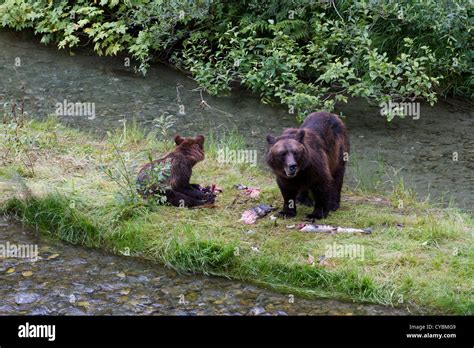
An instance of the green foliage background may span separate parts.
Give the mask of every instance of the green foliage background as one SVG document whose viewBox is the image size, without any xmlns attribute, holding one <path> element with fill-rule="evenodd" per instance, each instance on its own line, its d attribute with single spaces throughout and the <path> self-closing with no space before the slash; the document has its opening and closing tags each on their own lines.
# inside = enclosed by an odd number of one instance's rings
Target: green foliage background
<svg viewBox="0 0 474 348">
<path fill-rule="evenodd" d="M 458 0 L 389 1 L 371 0 L 285 0 L 244 0 L 236 1 L 214 0 L 121 1 L 115 0 L 78 1 L 52 0 L 29 1 L 25 0 L 0 0 L 0 26 L 19 30 L 32 28 L 44 44 L 55 43 L 61 49 L 73 49 L 79 45 L 91 44 L 98 55 L 128 54 L 135 60 L 137 69 L 144 74 L 153 59 L 169 62 L 176 67 L 190 72 L 199 84 L 212 94 L 225 94 L 240 85 L 260 95 L 264 103 L 282 103 L 298 116 L 320 109 L 331 110 L 336 101 L 346 101 L 349 96 L 363 97 L 378 102 L 424 99 L 433 104 L 440 95 L 473 96 L 473 80 L 472 7 L 468 1 Z"/>
</svg>

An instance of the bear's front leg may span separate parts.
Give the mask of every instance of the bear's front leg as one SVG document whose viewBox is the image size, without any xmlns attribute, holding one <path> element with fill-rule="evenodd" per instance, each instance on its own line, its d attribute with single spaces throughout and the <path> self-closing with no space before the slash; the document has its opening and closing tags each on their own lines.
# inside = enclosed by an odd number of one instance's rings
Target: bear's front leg
<svg viewBox="0 0 474 348">
<path fill-rule="evenodd" d="M 198 189 L 194 186 L 192 184 L 188 184 L 180 187 L 176 187 L 173 189 L 179 192 L 195 199 L 201 200 L 205 200 L 208 198 L 207 197 L 206 193 Z"/>
<path fill-rule="evenodd" d="M 207 201 L 203 200 L 196 199 L 192 197 L 186 195 L 180 192 L 176 191 L 172 189 L 168 189 L 170 190 L 166 190 L 167 203 L 168 203 L 174 206 L 183 208 L 185 207 L 189 208 L 206 204 L 208 203 Z"/>
<path fill-rule="evenodd" d="M 326 218 L 328 216 L 329 212 L 330 193 L 328 189 L 324 184 L 312 190 L 315 200 L 314 211 L 310 214 L 306 215 L 307 219 L 313 220 Z"/>
<path fill-rule="evenodd" d="M 278 217 L 285 218 L 291 218 L 296 216 L 296 198 L 298 191 L 296 187 L 290 186 L 286 183 L 284 183 L 279 180 L 277 180 L 278 185 L 282 194 L 284 201 L 284 205 L 282 210 L 277 215 Z"/>
<path fill-rule="evenodd" d="M 309 191 L 305 190 L 299 192 L 296 198 L 298 204 L 299 203 L 309 207 L 314 206 L 314 202 L 309 195 Z"/>
<path fill-rule="evenodd" d="M 198 184 L 190 184 L 191 188 L 198 191 L 199 197 L 199 199 L 203 199 L 207 202 L 211 204 L 213 204 L 215 202 L 216 194 L 213 193 L 210 186 L 204 187 Z M 201 194 L 204 195 L 203 198 L 202 198 Z"/>
</svg>

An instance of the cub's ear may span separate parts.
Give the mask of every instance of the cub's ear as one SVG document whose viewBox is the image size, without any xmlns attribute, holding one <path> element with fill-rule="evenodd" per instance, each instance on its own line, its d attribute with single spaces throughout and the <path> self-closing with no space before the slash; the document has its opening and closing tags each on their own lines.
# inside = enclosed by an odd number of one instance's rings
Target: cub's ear
<svg viewBox="0 0 474 348">
<path fill-rule="evenodd" d="M 184 140 L 185 139 L 180 136 L 180 135 L 176 135 L 174 140 L 175 140 L 176 145 L 180 145 Z"/>
<path fill-rule="evenodd" d="M 296 140 L 301 143 L 303 143 L 305 135 L 305 132 L 302 128 L 301 131 L 300 129 L 296 135 Z"/>
<path fill-rule="evenodd" d="M 202 148 L 204 144 L 205 137 L 203 135 L 199 135 L 195 137 L 195 142 Z"/>
<path fill-rule="evenodd" d="M 268 145 L 274 145 L 276 142 L 276 138 L 273 136 L 269 134 L 268 134 L 266 138 Z"/>
</svg>

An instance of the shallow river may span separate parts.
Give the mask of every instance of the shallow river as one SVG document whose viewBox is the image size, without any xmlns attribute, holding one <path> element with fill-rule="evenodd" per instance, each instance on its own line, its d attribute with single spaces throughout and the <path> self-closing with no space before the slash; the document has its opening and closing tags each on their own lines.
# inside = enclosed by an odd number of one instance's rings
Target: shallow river
<svg viewBox="0 0 474 348">
<path fill-rule="evenodd" d="M 248 147 L 259 151 L 259 163 L 263 165 L 261 155 L 266 145 L 265 139 L 266 133 L 279 134 L 283 128 L 296 125 L 295 118 L 286 109 L 263 105 L 258 98 L 243 91 L 238 91 L 227 97 L 212 97 L 195 90 L 197 86 L 190 78 L 164 65 L 153 65 L 146 77 L 134 73 L 132 67 L 126 67 L 124 57 L 98 57 L 88 49 L 82 49 L 75 53 L 40 44 L 38 40 L 22 33 L 0 32 L 0 101 L 4 102 L 24 98 L 26 110 L 36 117 L 45 117 L 56 112 L 56 103 L 73 102 L 94 103 L 95 118 L 91 120 L 86 116 L 61 116 L 62 121 L 93 132 L 100 132 L 121 126 L 120 120 L 136 118 L 143 125 L 151 127 L 153 119 L 166 112 L 175 116 L 177 121 L 172 133 L 179 132 L 185 135 L 194 135 L 228 129 L 235 129 L 246 139 Z M 453 101 L 461 107 L 454 108 L 449 102 L 442 101 L 433 107 L 421 103 L 419 119 L 407 118 L 403 119 L 397 118 L 389 123 L 380 114 L 380 108 L 358 99 L 351 99 L 348 104 L 339 105 L 334 112 L 343 114 L 350 135 L 353 153 L 349 162 L 350 169 L 345 181 L 352 186 L 370 187 L 374 181 L 381 181 L 387 189 L 400 177 L 423 197 L 429 195 L 437 201 L 454 198 L 457 205 L 471 211 L 474 206 L 474 139 L 473 112 L 466 103 Z M 210 107 L 202 107 L 201 96 Z"/>
<path fill-rule="evenodd" d="M 361 305 L 331 300 L 309 300 L 271 292 L 258 287 L 218 278 L 195 275 L 178 275 L 173 271 L 154 264 L 127 257 L 116 256 L 52 241 L 29 230 L 23 230 L 20 226 L 9 223 L 0 219 L 0 245 L 9 246 L 32 246 L 32 252 L 37 248 L 38 254 L 36 261 L 26 258 L 0 258 L 0 314 L 59 315 L 257 315 L 397 315 L 407 313 L 402 310 L 372 305 Z"/>
</svg>

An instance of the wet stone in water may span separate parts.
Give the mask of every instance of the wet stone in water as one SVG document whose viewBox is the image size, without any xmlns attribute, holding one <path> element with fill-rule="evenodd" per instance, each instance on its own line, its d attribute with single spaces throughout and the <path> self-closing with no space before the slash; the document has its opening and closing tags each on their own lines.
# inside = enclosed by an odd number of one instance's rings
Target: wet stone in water
<svg viewBox="0 0 474 348">
<path fill-rule="evenodd" d="M 39 297 L 38 294 L 32 293 L 17 293 L 15 297 L 15 302 L 18 304 L 29 304 L 35 302 L 38 298 Z"/>
</svg>

